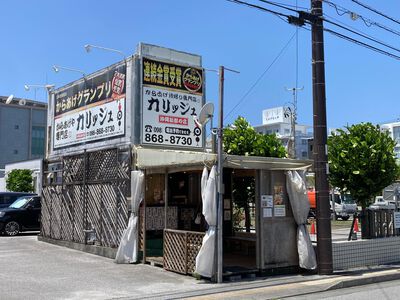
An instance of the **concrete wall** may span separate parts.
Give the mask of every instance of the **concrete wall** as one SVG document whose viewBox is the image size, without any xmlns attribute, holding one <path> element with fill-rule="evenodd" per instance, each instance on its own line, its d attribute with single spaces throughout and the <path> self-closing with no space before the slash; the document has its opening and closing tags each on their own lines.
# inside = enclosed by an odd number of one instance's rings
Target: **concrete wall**
<svg viewBox="0 0 400 300">
<path fill-rule="evenodd" d="M 333 260 L 333 266 L 334 270 L 340 270 L 352 268 L 400 262 L 400 237 L 390 237 L 386 238 L 366 240 L 333 242 L 332 246 Z"/>
<path fill-rule="evenodd" d="M 294 267 L 298 266 L 297 237 L 297 226 L 294 220 L 293 215 L 286 190 L 286 179 L 283 171 L 259 171 L 258 192 L 257 202 L 260 201 L 261 195 L 271 195 L 275 198 L 278 189 L 283 188 L 282 193 L 283 199 L 283 205 L 285 205 L 286 217 L 279 216 L 265 217 L 264 213 L 264 209 L 259 202 L 257 207 L 259 211 L 259 233 L 261 238 L 259 246 L 261 255 L 260 260 L 260 265 L 261 269 L 268 269 L 288 267 Z"/>
</svg>

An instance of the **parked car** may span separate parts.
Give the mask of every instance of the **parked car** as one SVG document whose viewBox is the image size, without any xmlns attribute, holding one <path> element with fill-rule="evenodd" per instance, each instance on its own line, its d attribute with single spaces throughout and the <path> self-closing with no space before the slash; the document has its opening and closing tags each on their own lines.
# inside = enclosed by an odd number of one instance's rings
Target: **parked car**
<svg viewBox="0 0 400 300">
<path fill-rule="evenodd" d="M 10 236 L 14 236 L 23 231 L 40 230 L 41 197 L 37 196 L 31 196 L 23 196 L 19 198 L 14 202 L 7 208 L 0 209 L 0 232 L 4 233 Z"/>
<path fill-rule="evenodd" d="M 0 192 L 0 209 L 8 207 L 21 196 L 32 196 L 37 194 L 22 192 Z"/>
<path fill-rule="evenodd" d="M 396 206 L 394 200 L 384 200 L 383 196 L 378 196 L 375 198 L 375 202 L 369 206 L 369 209 L 374 210 L 381 209 L 385 209 L 394 210 Z"/>
</svg>

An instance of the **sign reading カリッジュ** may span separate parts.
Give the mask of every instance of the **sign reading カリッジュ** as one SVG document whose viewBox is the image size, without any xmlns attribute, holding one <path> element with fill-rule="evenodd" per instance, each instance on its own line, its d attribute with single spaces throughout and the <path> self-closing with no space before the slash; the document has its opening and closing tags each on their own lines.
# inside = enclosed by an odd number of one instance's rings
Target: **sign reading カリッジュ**
<svg viewBox="0 0 400 300">
<path fill-rule="evenodd" d="M 203 104 L 203 69 L 175 64 L 170 62 L 163 62 L 143 57 L 142 64 L 142 139 L 142 144 L 165 145 L 181 148 L 203 148 L 203 137 L 202 130 L 194 121 L 194 116 L 198 115 Z"/>
<path fill-rule="evenodd" d="M 125 135 L 125 129 L 126 66 L 123 65 L 107 71 L 93 78 L 72 86 L 55 94 L 53 140 L 55 149 L 87 142 L 95 141 Z"/>
</svg>

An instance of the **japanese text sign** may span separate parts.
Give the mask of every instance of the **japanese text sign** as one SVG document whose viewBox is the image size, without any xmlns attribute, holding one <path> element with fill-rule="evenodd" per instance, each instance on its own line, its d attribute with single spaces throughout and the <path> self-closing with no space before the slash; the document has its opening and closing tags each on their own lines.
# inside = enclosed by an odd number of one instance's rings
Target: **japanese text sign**
<svg viewBox="0 0 400 300">
<path fill-rule="evenodd" d="M 154 60 L 144 57 L 142 63 L 142 144 L 165 145 L 181 148 L 202 148 L 204 144 L 202 130 L 194 121 L 194 116 L 198 115 L 201 109 L 203 102 L 203 70 L 198 68 L 173 64 Z"/>
<path fill-rule="evenodd" d="M 126 66 L 124 65 L 112 69 L 84 82 L 72 86 L 55 94 L 53 140 L 55 149 L 85 142 L 96 141 L 107 138 L 125 135 L 125 112 Z"/>
</svg>

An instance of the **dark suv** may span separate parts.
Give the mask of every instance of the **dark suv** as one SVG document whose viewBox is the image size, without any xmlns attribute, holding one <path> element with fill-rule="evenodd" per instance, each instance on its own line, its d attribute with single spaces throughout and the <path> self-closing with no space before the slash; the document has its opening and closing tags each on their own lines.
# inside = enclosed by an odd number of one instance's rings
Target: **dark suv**
<svg viewBox="0 0 400 300">
<path fill-rule="evenodd" d="M 19 198 L 7 208 L 0 209 L 0 232 L 4 233 L 7 235 L 12 236 L 17 235 L 20 231 L 40 230 L 40 226 L 41 200 L 39 196 L 23 196 Z"/>
<path fill-rule="evenodd" d="M 31 196 L 35 195 L 36 197 L 36 194 L 23 192 L 0 192 L 0 209 L 3 208 L 9 207 L 12 203 L 20 197 L 22 196 L 26 196 L 31 195 Z"/>
</svg>

